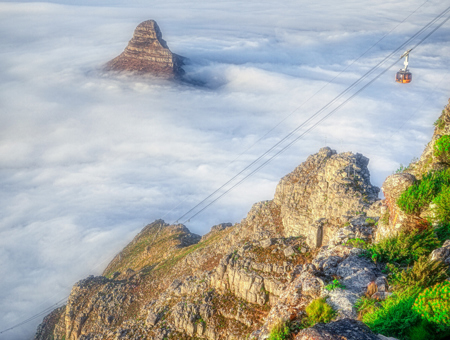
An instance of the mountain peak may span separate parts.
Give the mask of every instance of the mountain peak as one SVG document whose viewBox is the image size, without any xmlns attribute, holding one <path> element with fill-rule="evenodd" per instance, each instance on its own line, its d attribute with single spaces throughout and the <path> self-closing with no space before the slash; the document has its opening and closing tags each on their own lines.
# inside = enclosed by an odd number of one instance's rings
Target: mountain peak
<svg viewBox="0 0 450 340">
<path fill-rule="evenodd" d="M 105 69 L 108 71 L 116 71 L 121 72 L 126 71 L 139 74 L 148 74 L 165 78 L 173 78 L 181 75 L 185 72 L 181 69 L 183 57 L 173 54 L 169 49 L 166 41 L 162 39 L 162 33 L 156 21 L 152 20 L 148 20 L 139 24 L 135 30 L 132 38 L 123 52 L 117 57 L 107 63 Z"/>
</svg>

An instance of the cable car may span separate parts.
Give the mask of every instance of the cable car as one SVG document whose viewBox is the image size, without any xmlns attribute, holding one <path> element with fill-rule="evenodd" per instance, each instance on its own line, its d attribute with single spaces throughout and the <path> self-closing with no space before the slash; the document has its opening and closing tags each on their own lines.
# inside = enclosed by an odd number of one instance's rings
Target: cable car
<svg viewBox="0 0 450 340">
<path fill-rule="evenodd" d="M 395 80 L 399 83 L 410 83 L 412 79 L 412 75 L 409 71 L 408 69 L 409 55 L 412 49 L 411 49 L 407 51 L 399 58 L 405 58 L 404 65 L 404 69 L 401 69 L 397 72 Z"/>
</svg>

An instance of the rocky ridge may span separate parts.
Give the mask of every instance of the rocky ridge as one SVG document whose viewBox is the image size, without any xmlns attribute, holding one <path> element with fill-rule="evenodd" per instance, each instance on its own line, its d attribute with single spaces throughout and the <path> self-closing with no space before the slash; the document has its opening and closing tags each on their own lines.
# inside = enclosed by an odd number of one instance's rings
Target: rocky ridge
<svg viewBox="0 0 450 340">
<path fill-rule="evenodd" d="M 442 160 L 436 159 L 426 150 L 411 171 L 389 176 L 382 187 L 386 199 L 377 199 L 379 189 L 371 185 L 367 158 L 359 154 L 347 153 L 339 154 L 329 148 L 322 148 L 279 182 L 273 200 L 256 203 L 242 221 L 234 225 L 227 223 L 212 227 L 209 233 L 201 237 L 191 233 L 184 225 L 169 225 L 160 219 L 145 227 L 124 250 L 115 257 L 100 277 L 90 277 L 77 283 L 73 288 L 66 307 L 56 310 L 44 320 L 36 335 L 35 340 L 54 339 L 76 340 L 111 339 L 249 339 L 260 340 L 267 339 L 272 328 L 282 320 L 289 320 L 294 325 L 305 317 L 305 307 L 314 299 L 324 297 L 337 313 L 333 323 L 319 324 L 294 334 L 295 340 L 321 339 L 387 339 L 371 332 L 358 318 L 354 302 L 364 295 L 383 299 L 391 293 L 382 265 L 361 256 L 362 250 L 348 245 L 347 241 L 355 239 L 370 241 L 394 235 L 403 228 L 422 223 L 421 216 L 406 215 L 398 209 L 396 202 L 401 192 L 414 182 L 424 167 L 442 167 Z M 429 256 L 450 263 L 449 241 Z M 330 291 L 324 288 L 336 278 L 346 287 Z M 450 120 L 450 106 L 447 106 L 440 119 Z M 435 135 L 442 133 L 442 126 L 435 131 Z"/>
<path fill-rule="evenodd" d="M 139 24 L 135 30 L 132 38 L 123 52 L 118 56 L 107 63 L 105 67 L 105 71 L 116 71 L 121 72 L 126 71 L 142 75 L 147 74 L 164 78 L 175 78 L 181 76 L 184 72 L 182 68 L 184 58 L 171 52 L 168 47 L 166 41 L 162 39 L 162 34 L 158 25 L 154 20 L 148 20 Z"/>
</svg>

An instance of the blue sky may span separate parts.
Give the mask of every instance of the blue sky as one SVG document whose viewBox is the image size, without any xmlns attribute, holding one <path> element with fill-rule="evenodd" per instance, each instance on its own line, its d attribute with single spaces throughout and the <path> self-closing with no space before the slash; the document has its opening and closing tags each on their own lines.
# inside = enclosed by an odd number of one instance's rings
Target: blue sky
<svg viewBox="0 0 450 340">
<path fill-rule="evenodd" d="M 274 1 L 117 1 L 0 2 L 0 204 L 0 329 L 4 329 L 52 304 L 68 294 L 73 283 L 90 274 L 99 275 L 110 259 L 145 225 L 158 218 L 172 222 L 277 142 L 406 40 L 446 7 L 440 1 L 428 1 L 405 22 L 400 23 L 425 1 L 283 1 L 282 5 Z M 449 24 L 446 24 L 411 54 L 410 65 L 414 79 L 410 85 L 398 85 L 392 80 L 401 62 L 353 99 L 322 124 L 237 188 L 187 224 L 191 231 L 202 234 L 218 223 L 240 221 L 255 202 L 272 198 L 279 179 L 325 145 L 339 151 L 359 152 L 370 158 L 371 183 L 380 186 L 386 176 L 421 154 L 433 131 L 433 125 L 449 96 Z M 190 59 L 185 68 L 187 78 L 203 82 L 204 86 L 108 75 L 100 71 L 104 63 L 121 53 L 139 22 L 156 19 L 171 50 Z M 41 319 L 8 333 L 7 339 L 29 339 Z M 386 37 L 359 60 L 351 63 L 388 33 Z"/>
</svg>

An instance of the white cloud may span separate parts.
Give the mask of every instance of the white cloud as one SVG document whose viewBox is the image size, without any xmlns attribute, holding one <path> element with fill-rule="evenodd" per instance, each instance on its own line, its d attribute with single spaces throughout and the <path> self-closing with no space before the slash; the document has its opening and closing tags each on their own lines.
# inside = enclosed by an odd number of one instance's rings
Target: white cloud
<svg viewBox="0 0 450 340">
<path fill-rule="evenodd" d="M 90 274 L 99 274 L 111 258 L 147 223 L 161 217 L 172 222 L 270 147 L 344 89 L 426 23 L 444 7 L 438 1 L 431 1 L 313 98 L 309 98 L 420 5 L 422 1 L 376 3 L 369 0 L 336 2 L 282 1 L 211 2 L 203 1 L 164 2 L 91 0 L 42 3 L 8 1 L 0 3 L 0 183 L 2 188 L 0 199 L 0 331 L 52 304 L 68 294 L 72 283 Z M 446 76 L 449 62 L 448 29 L 445 25 L 411 55 L 412 83 L 405 86 L 393 83 L 394 68 L 257 174 L 188 224 L 193 232 L 205 233 L 212 225 L 223 222 L 239 222 L 254 202 L 272 198 L 277 181 L 325 144 L 340 151 L 360 152 L 371 158 L 372 181 L 378 186 L 401 163 L 406 164 L 421 152 L 432 133 L 432 125 L 447 99 L 450 85 Z M 99 72 L 100 67 L 123 50 L 137 24 L 146 19 L 156 19 L 172 51 L 190 58 L 186 77 L 204 82 L 205 86 L 106 75 Z M 31 337 L 40 319 L 8 333 L 6 339 L 22 339 Z M 275 130 L 258 140 L 279 123 Z"/>
</svg>

